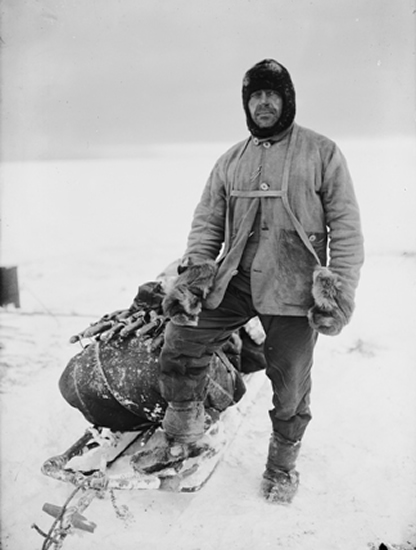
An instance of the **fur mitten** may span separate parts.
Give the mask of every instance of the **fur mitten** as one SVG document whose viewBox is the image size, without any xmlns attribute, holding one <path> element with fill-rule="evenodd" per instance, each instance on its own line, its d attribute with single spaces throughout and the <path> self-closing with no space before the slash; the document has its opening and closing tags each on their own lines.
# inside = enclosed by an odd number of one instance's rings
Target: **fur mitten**
<svg viewBox="0 0 416 550">
<path fill-rule="evenodd" d="M 166 316 L 169 317 L 174 324 L 186 326 L 196 326 L 198 322 L 198 316 L 202 308 L 202 300 L 205 299 L 213 285 L 217 269 L 215 262 L 212 260 L 207 260 L 202 263 L 194 264 L 190 262 L 187 266 L 181 267 L 179 276 L 175 280 L 170 288 L 166 290 L 166 295 L 163 301 L 163 309 Z"/>
<path fill-rule="evenodd" d="M 314 270 L 312 292 L 315 304 L 308 312 L 309 323 L 312 328 L 321 333 L 327 335 L 338 335 L 344 327 L 350 320 L 354 307 L 353 301 L 342 292 L 342 285 L 336 273 L 325 267 L 319 267 Z"/>
<path fill-rule="evenodd" d="M 152 309 L 158 314 L 162 313 L 161 307 L 164 296 L 164 291 L 161 283 L 151 281 L 139 286 L 137 294 L 134 299 L 132 304 L 129 309 L 132 314 L 139 311 Z"/>
</svg>

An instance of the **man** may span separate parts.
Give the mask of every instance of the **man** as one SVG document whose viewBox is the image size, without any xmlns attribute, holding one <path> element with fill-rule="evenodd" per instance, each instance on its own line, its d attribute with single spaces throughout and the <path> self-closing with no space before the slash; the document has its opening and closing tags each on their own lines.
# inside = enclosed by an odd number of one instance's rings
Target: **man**
<svg viewBox="0 0 416 550">
<path fill-rule="evenodd" d="M 344 158 L 335 144 L 325 137 L 295 124 L 295 91 L 288 71 L 275 60 L 267 59 L 258 63 L 247 72 L 243 79 L 242 98 L 250 137 L 227 151 L 215 164 L 195 212 L 186 250 L 178 277 L 164 300 L 164 312 L 170 319 L 160 357 L 160 381 L 162 394 L 168 405 L 162 424 L 168 440 L 174 445 L 194 445 L 204 433 L 204 399 L 212 354 L 227 340 L 231 333 L 257 315 L 266 333 L 264 349 L 267 366 L 266 371 L 273 388 L 273 407 L 270 413 L 272 429 L 266 466 L 262 482 L 262 495 L 271 502 L 290 503 L 299 485 L 299 475 L 295 467 L 303 435 L 310 420 L 311 366 L 318 333 L 337 335 L 350 319 L 354 306 L 354 295 L 364 257 L 359 212 L 350 176 Z"/>
</svg>

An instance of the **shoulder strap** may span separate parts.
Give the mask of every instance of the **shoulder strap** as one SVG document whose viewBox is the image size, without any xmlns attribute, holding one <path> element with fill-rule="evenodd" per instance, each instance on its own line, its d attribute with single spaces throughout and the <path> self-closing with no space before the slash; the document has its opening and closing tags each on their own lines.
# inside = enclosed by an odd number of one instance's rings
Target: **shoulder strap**
<svg viewBox="0 0 416 550">
<path fill-rule="evenodd" d="M 284 166 L 282 188 L 282 202 L 296 230 L 303 243 L 312 254 L 320 266 L 321 262 L 306 233 L 302 225 L 296 217 L 290 206 L 288 196 L 289 177 L 291 164 L 296 146 L 296 141 L 298 133 L 298 126 L 294 124 L 289 144 Z"/>
</svg>

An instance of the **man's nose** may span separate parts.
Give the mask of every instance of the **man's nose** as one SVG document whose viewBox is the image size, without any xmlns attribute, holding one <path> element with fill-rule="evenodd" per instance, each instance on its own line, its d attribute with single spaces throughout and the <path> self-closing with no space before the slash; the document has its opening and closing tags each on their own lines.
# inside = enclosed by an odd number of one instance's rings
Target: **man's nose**
<svg viewBox="0 0 416 550">
<path fill-rule="evenodd" d="M 260 101 L 262 103 L 267 103 L 269 102 L 269 98 L 268 94 L 264 91 L 261 92 Z"/>
</svg>

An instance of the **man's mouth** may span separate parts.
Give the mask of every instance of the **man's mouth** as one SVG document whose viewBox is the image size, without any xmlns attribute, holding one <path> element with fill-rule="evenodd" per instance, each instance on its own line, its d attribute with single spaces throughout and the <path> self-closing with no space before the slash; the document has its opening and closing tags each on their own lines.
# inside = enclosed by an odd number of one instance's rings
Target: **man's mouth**
<svg viewBox="0 0 416 550">
<path fill-rule="evenodd" d="M 257 114 L 255 118 L 260 119 L 269 119 L 273 117 L 274 116 L 272 112 L 262 112 Z"/>
<path fill-rule="evenodd" d="M 256 112 L 256 115 L 259 116 L 266 114 L 266 115 L 273 114 L 274 114 L 273 110 L 269 109 L 261 109 Z"/>
</svg>

